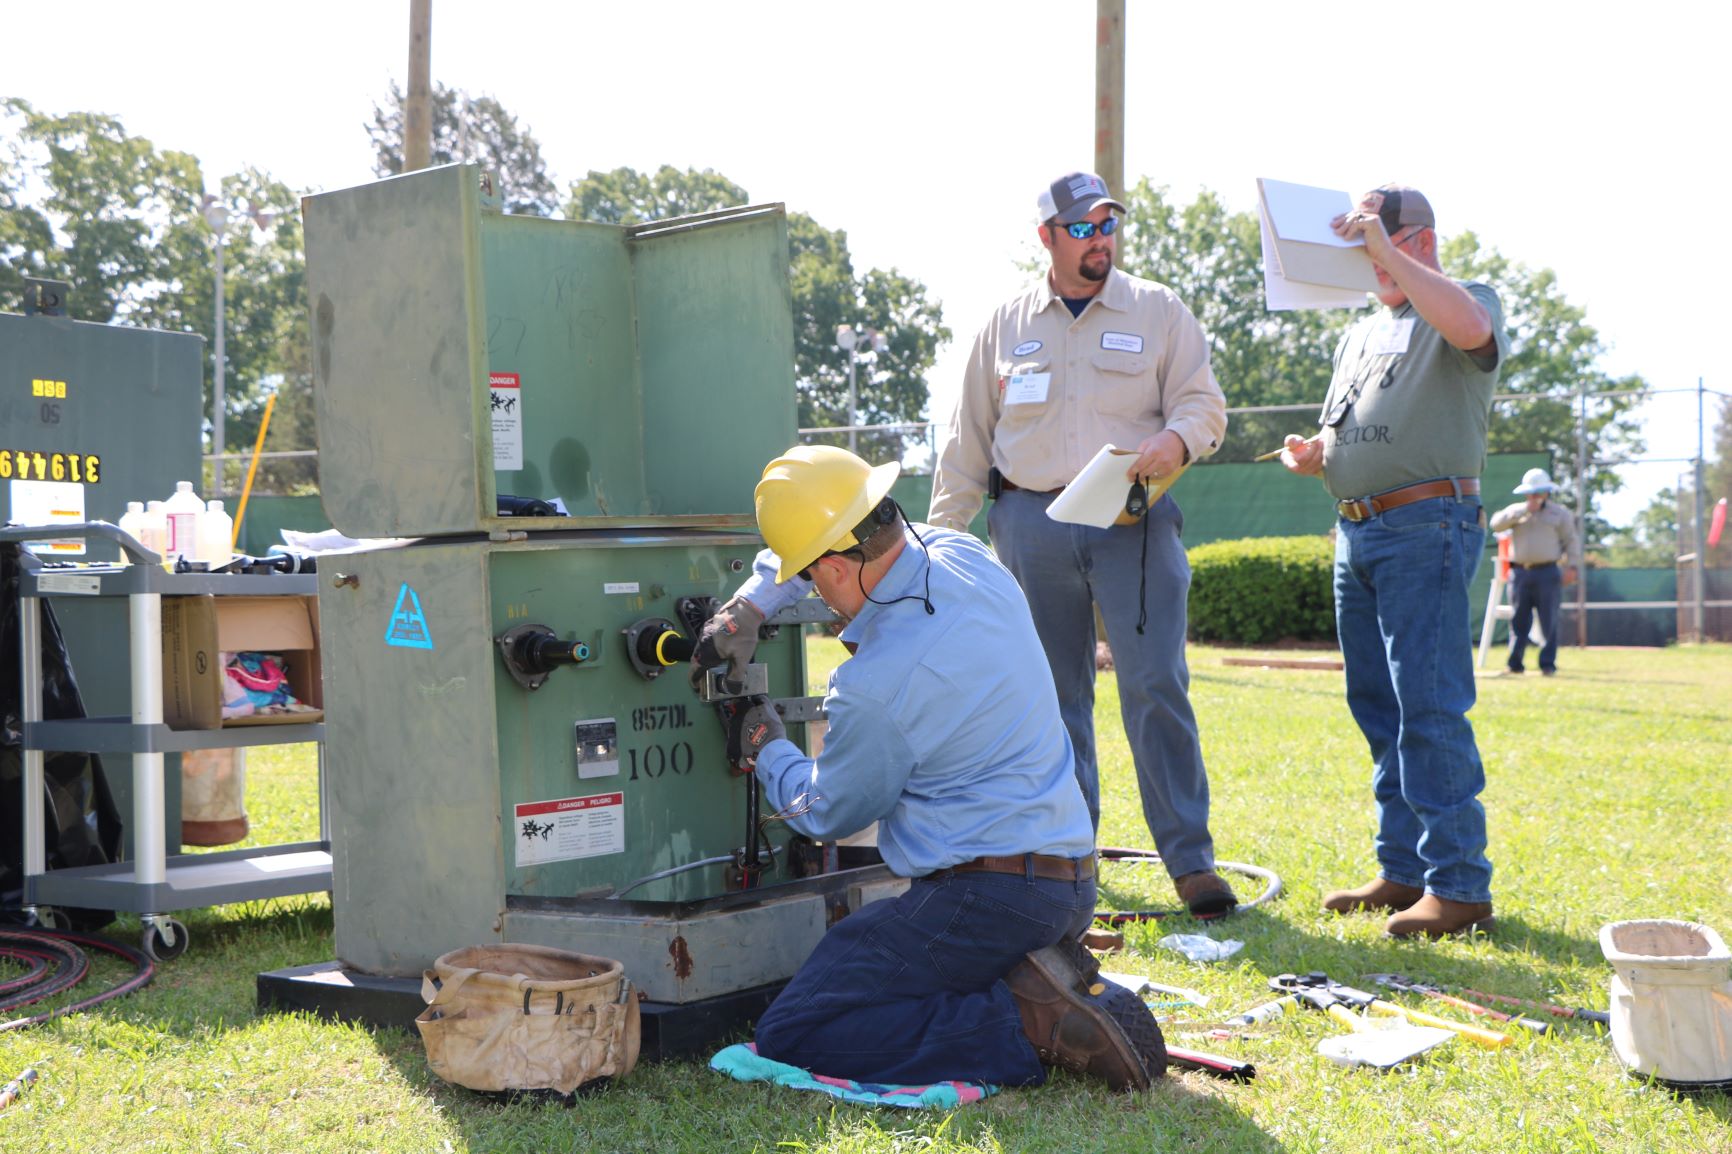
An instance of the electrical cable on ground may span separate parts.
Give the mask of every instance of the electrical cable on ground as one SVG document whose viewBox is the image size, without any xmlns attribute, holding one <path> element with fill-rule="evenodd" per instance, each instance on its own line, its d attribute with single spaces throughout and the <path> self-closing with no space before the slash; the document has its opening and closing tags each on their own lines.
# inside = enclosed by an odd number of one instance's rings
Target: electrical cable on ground
<svg viewBox="0 0 1732 1154">
<path fill-rule="evenodd" d="M 95 949 L 110 953 L 134 965 L 134 975 L 95 995 L 34 1016 L 0 1023 L 0 1031 L 26 1028 L 109 1001 L 146 986 L 154 975 L 155 963 L 140 950 L 101 937 L 70 931 L 0 929 L 0 958 L 24 965 L 25 973 L 0 983 L 0 1011 L 40 1002 L 75 987 L 89 973 L 90 963 L 83 949 Z"/>
<path fill-rule="evenodd" d="M 1262 880 L 1266 884 L 1263 892 L 1252 901 L 1238 903 L 1233 909 L 1219 914 L 1197 915 L 1198 920 L 1210 921 L 1272 901 L 1281 893 L 1282 883 L 1278 875 L 1267 869 L 1243 863 L 1218 861 L 1214 864 L 1218 872 L 1231 872 Z M 1188 910 L 1181 909 L 1107 912 L 1097 912 L 1095 920 L 1114 926 L 1157 920 L 1172 916 L 1190 916 Z M 1101 846 L 1098 852 L 1102 862 L 1122 862 L 1134 864 L 1161 863 L 1158 851 L 1132 848 Z"/>
</svg>

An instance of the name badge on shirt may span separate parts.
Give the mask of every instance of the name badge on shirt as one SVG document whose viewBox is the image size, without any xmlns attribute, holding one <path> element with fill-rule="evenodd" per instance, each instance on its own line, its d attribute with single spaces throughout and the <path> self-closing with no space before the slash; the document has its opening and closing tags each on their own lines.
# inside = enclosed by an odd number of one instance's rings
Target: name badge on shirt
<svg viewBox="0 0 1732 1154">
<path fill-rule="evenodd" d="M 1051 376 L 1050 372 L 1033 373 L 1012 375 L 1008 378 L 1003 402 L 1007 405 L 1043 403 L 1047 398 Z"/>
<path fill-rule="evenodd" d="M 1144 339 L 1141 335 L 1115 332 L 1108 332 L 1102 334 L 1100 346 L 1104 349 L 1136 353 L 1141 353 L 1144 348 Z"/>
<path fill-rule="evenodd" d="M 1381 320 L 1367 339 L 1367 352 L 1371 355 L 1396 355 L 1403 354 L 1408 351 L 1415 320 L 1413 316 Z"/>
</svg>

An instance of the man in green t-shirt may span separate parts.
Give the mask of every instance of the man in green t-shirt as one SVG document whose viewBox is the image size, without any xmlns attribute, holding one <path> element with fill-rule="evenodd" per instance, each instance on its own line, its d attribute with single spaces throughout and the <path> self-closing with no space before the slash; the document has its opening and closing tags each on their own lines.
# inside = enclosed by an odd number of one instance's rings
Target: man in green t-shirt
<svg viewBox="0 0 1732 1154">
<path fill-rule="evenodd" d="M 1478 495 L 1492 394 L 1508 348 L 1500 302 L 1486 284 L 1454 282 L 1440 272 L 1433 210 L 1416 189 L 1386 184 L 1332 222 L 1337 235 L 1362 242 L 1375 267 L 1382 307 L 1349 330 L 1336 350 L 1332 380 L 1316 437 L 1287 436 L 1282 461 L 1294 473 L 1321 477 L 1340 513 L 1334 580 L 1338 631 L 1346 672 L 1348 705 L 1370 746 L 1379 829 L 1374 843 L 1380 875 L 1366 885 L 1327 894 L 1323 908 L 1342 913 L 1363 909 L 1390 910 L 1388 934 L 1439 936 L 1492 925 L 1491 866 L 1485 852 L 1484 773 L 1467 712 L 1475 701 L 1467 590 L 1484 550 L 1485 521 Z"/>
</svg>

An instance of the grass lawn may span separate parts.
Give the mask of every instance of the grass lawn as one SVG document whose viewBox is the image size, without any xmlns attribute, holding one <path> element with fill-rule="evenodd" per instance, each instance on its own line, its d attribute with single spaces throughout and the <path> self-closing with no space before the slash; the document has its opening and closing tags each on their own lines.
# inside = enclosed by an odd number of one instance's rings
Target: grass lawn
<svg viewBox="0 0 1732 1154">
<path fill-rule="evenodd" d="M 1326 1016 L 1305 1011 L 1224 1041 L 1185 1037 L 1268 997 L 1270 975 L 1319 969 L 1353 985 L 1367 972 L 1392 971 L 1502 993 L 1603 1009 L 1610 975 L 1596 939 L 1605 922 L 1646 916 L 1696 919 L 1732 936 L 1732 646 L 1659 650 L 1563 650 L 1560 677 L 1486 677 L 1473 718 L 1484 758 L 1498 928 L 1494 938 L 1431 944 L 1384 940 L 1379 917 L 1321 915 L 1321 892 L 1370 877 L 1372 819 L 1365 748 L 1344 707 L 1341 673 L 1223 665 L 1246 651 L 1193 647 L 1192 689 L 1211 777 L 1218 856 L 1278 871 L 1286 891 L 1276 901 L 1207 926 L 1183 917 L 1134 926 L 1107 966 L 1212 995 L 1207 1011 L 1160 1009 L 1170 1041 L 1254 1061 L 1259 1076 L 1244 1086 L 1176 1073 L 1145 1094 L 1117 1096 L 1069 1074 L 947 1114 L 864 1110 L 788 1090 L 729 1083 L 697 1063 L 651 1064 L 571 1109 L 542 1105 L 499 1106 L 430 1076 L 418 1037 L 254 1011 L 257 973 L 331 958 L 331 909 L 323 896 L 186 912 L 193 946 L 142 992 L 34 1029 L 0 1033 L 0 1082 L 33 1064 L 42 1080 L 0 1116 L 0 1151 L 743 1151 L 1515 1151 L 1732 1152 L 1732 1097 L 1677 1098 L 1629 1079 L 1596 1028 L 1559 1020 L 1552 1033 L 1490 1052 L 1457 1040 L 1393 1074 L 1338 1068 L 1316 1053 L 1317 1041 L 1344 1031 Z M 259 750 L 250 757 L 248 807 L 259 844 L 315 836 L 311 750 Z M 1150 846 L 1118 717 L 1111 673 L 1098 686 L 1107 845 Z M 1101 908 L 1166 908 L 1175 898 L 1159 867 L 1115 865 L 1104 875 Z M 1230 960 L 1203 967 L 1154 944 L 1169 932 L 1200 932 L 1245 943 Z M 829 639 L 812 641 L 815 668 L 828 669 L 842 653 Z M 137 922 L 123 919 L 110 932 L 135 943 Z M 121 973 L 118 963 L 97 961 L 98 980 Z"/>
</svg>

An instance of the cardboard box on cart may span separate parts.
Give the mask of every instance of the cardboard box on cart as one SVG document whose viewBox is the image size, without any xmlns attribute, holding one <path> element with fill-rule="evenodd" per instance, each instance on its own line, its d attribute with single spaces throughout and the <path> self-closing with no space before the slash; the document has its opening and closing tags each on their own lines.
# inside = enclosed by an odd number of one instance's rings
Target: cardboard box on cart
<svg viewBox="0 0 1732 1154">
<path fill-rule="evenodd" d="M 318 636 L 318 604 L 315 596 L 192 596 L 165 596 L 162 600 L 162 640 L 165 724 L 174 729 L 209 729 L 250 725 L 311 723 L 322 720 L 322 685 Z M 225 675 L 222 654 L 245 651 L 279 654 L 285 663 L 288 682 L 294 697 L 316 711 L 223 719 L 222 712 Z"/>
</svg>

